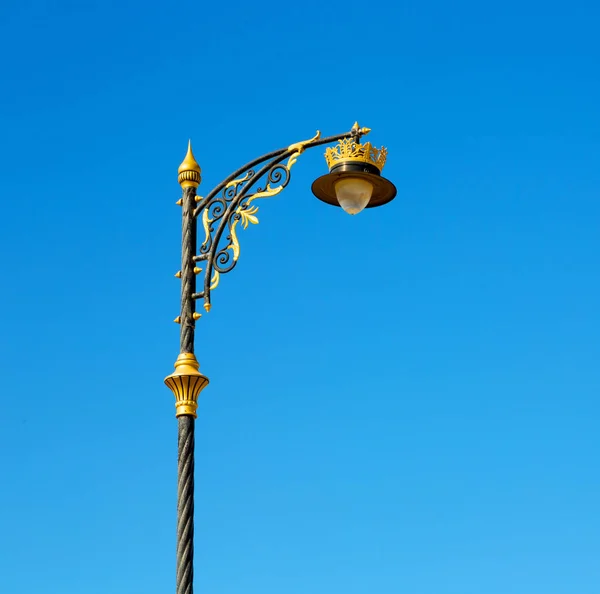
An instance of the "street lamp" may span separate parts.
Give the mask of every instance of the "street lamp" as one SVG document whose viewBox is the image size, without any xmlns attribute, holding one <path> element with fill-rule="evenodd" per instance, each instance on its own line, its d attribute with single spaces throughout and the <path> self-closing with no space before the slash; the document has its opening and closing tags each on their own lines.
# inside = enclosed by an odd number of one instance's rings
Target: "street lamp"
<svg viewBox="0 0 600 594">
<path fill-rule="evenodd" d="M 190 143 L 184 160 L 178 170 L 178 180 L 184 194 L 177 204 L 182 207 L 182 268 L 174 275 L 181 279 L 181 311 L 175 322 L 180 324 L 180 353 L 175 363 L 175 371 L 164 380 L 174 395 L 178 428 L 178 498 L 176 594 L 193 594 L 194 492 L 194 431 L 198 396 L 210 381 L 200 371 L 194 352 L 195 323 L 202 315 L 196 311 L 196 302 L 202 300 L 207 314 L 211 308 L 211 293 L 218 286 L 221 276 L 234 268 L 241 253 L 237 234 L 239 223 L 244 228 L 258 223 L 256 199 L 278 195 L 290 181 L 290 169 L 306 149 L 337 142 L 335 146 L 327 148 L 325 155 L 330 171 L 312 184 L 312 190 L 316 197 L 329 204 L 341 207 L 350 214 L 356 214 L 364 209 L 384 205 L 396 196 L 396 187 L 380 175 L 387 156 L 386 148 L 377 149 L 368 142 L 363 144 L 360 139 L 371 131 L 355 124 L 349 132 L 324 138 L 318 132 L 313 138 L 267 154 L 248 163 L 220 183 L 204 197 L 195 195 L 201 180 L 201 170 L 193 155 Z M 202 245 L 197 249 L 197 222 L 200 217 L 205 235 Z M 196 287 L 199 275 L 203 282 L 198 292 Z"/>
</svg>

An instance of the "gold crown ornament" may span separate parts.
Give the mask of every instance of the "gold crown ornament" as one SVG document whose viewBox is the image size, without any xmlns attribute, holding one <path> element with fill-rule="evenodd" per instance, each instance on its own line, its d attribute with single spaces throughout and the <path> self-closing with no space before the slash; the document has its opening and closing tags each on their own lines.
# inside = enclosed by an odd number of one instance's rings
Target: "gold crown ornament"
<svg viewBox="0 0 600 594">
<path fill-rule="evenodd" d="M 355 122 L 351 131 L 352 136 L 341 139 L 336 146 L 327 148 L 325 154 L 325 159 L 330 170 L 333 168 L 345 163 L 363 163 L 375 167 L 380 174 L 384 166 L 387 156 L 387 148 L 376 149 L 369 141 L 363 144 L 360 141 L 361 137 L 369 133 L 372 129 L 364 127 L 360 128 L 358 122 Z"/>
<path fill-rule="evenodd" d="M 327 148 L 325 154 L 327 164 L 330 169 L 343 163 L 350 162 L 362 162 L 374 166 L 381 172 L 385 164 L 387 156 L 387 149 L 384 147 L 377 149 L 369 142 L 362 144 L 354 138 L 344 138 L 338 142 L 336 146 Z"/>
</svg>

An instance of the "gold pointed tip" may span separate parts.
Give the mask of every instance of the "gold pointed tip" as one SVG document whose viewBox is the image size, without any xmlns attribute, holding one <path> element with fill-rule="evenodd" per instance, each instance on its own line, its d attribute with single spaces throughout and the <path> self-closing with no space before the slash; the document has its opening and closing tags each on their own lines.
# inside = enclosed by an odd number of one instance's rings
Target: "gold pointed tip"
<svg viewBox="0 0 600 594">
<path fill-rule="evenodd" d="M 354 125 L 352 126 L 352 130 L 354 131 L 358 131 L 360 127 L 359 126 L 358 121 L 355 121 Z"/>
<path fill-rule="evenodd" d="M 183 205 L 183 201 L 184 200 L 180 199 L 176 202 L 176 205 L 181 206 Z"/>
<path fill-rule="evenodd" d="M 193 315 L 193 319 L 196 320 L 200 319 L 202 315 L 203 314 L 197 313 L 199 312 L 194 312 Z"/>
<path fill-rule="evenodd" d="M 195 274 L 200 274 L 198 273 L 202 272 L 202 269 L 198 267 L 194 267 L 193 271 L 194 271 Z"/>
<path fill-rule="evenodd" d="M 192 151 L 191 140 L 189 140 L 187 152 L 185 157 L 178 169 L 178 173 L 181 173 L 185 171 L 195 171 L 199 173 L 201 172 L 200 166 L 195 159 Z"/>
<path fill-rule="evenodd" d="M 210 303 L 206 303 L 205 302 L 204 307 L 207 313 L 210 312 L 211 308 L 211 304 Z"/>
<path fill-rule="evenodd" d="M 176 273 L 175 274 L 174 276 L 177 278 L 181 278 L 181 270 Z"/>
<path fill-rule="evenodd" d="M 361 132 L 362 135 L 366 135 L 371 132 L 371 129 L 367 127 L 363 127 L 360 132 Z"/>
<path fill-rule="evenodd" d="M 181 320 L 180 316 L 179 316 L 174 319 L 174 321 L 175 323 L 180 324 Z"/>
</svg>

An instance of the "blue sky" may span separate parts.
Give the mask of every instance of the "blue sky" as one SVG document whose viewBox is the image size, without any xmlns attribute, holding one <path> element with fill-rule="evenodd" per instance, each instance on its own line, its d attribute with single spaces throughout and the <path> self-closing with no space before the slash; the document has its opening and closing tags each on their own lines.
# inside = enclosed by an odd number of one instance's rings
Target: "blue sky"
<svg viewBox="0 0 600 594">
<path fill-rule="evenodd" d="M 326 170 L 321 148 L 303 154 L 283 195 L 260 204 L 260 224 L 241 233 L 241 262 L 213 294 L 213 310 L 197 324 L 197 356 L 211 383 L 202 395 L 197 426 L 196 591 L 214 593 L 596 594 L 600 588 L 599 442 L 600 328 L 598 267 L 600 168 L 598 8 L 591 3 L 501 2 L 261 3 L 33 2 L 4 4 L 0 10 L 2 95 L 0 161 L 2 283 L 0 323 L 4 397 L 0 417 L 0 591 L 12 594 L 160 594 L 174 590 L 176 431 L 172 395 L 162 383 L 178 353 L 178 315 L 180 218 L 176 172 L 190 136 L 203 171 L 202 195 L 239 165 L 265 152 L 311 137 L 317 128 L 327 135 L 345 131 L 356 121 L 373 129 L 369 140 L 390 150 L 384 173 L 399 189 L 393 204 L 351 217 L 312 198 L 309 184 Z"/>
</svg>

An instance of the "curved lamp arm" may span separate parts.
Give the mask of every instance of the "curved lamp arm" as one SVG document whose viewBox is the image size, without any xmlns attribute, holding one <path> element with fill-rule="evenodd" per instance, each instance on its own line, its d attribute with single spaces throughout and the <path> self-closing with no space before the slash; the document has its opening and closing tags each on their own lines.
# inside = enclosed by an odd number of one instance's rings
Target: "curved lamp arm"
<svg viewBox="0 0 600 594">
<path fill-rule="evenodd" d="M 370 130 L 363 128 L 359 129 L 356 124 L 349 132 L 322 138 L 319 131 L 312 139 L 299 142 L 262 156 L 248 163 L 233 173 L 214 188 L 203 198 L 198 198 L 198 205 L 193 212 L 194 217 L 201 216 L 205 237 L 198 254 L 193 257 L 194 262 L 205 262 L 204 279 L 202 292 L 192 293 L 192 299 L 203 299 L 205 311 L 211 311 L 211 291 L 217 287 L 221 275 L 231 271 L 236 266 L 240 253 L 240 246 L 237 234 L 237 229 L 240 222 L 245 230 L 249 224 L 258 224 L 257 216 L 258 206 L 253 204 L 254 200 L 278 195 L 290 182 L 290 171 L 300 155 L 307 149 L 335 142 L 342 139 L 353 137 L 358 139 Z M 263 177 L 264 181 L 254 191 L 250 191 Z M 224 233 L 227 228 L 226 241 L 221 242 Z M 256 171 L 256 166 L 265 163 Z M 195 268 L 199 273 L 203 270 Z"/>
</svg>

